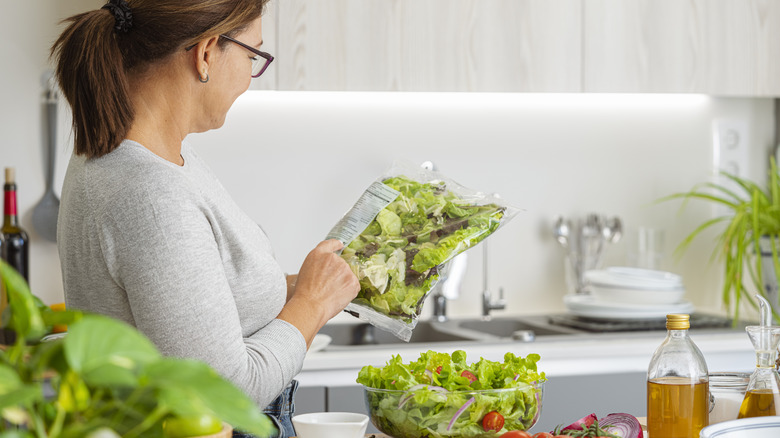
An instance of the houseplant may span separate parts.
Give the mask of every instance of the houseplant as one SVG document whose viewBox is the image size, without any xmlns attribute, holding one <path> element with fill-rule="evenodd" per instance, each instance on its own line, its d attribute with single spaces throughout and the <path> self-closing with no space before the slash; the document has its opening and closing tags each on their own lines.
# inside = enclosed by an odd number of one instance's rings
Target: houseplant
<svg viewBox="0 0 780 438">
<path fill-rule="evenodd" d="M 714 259 L 724 261 L 724 282 L 722 292 L 723 302 L 731 313 L 736 324 L 739 316 L 740 304 L 743 298 L 757 310 L 759 306 L 753 296 L 756 291 L 766 298 L 771 304 L 774 320 L 780 320 L 778 312 L 779 305 L 776 287 L 780 264 L 780 180 L 776 162 L 772 157 L 766 189 L 753 182 L 726 172 L 720 172 L 724 177 L 734 182 L 737 188 L 732 190 L 725 185 L 710 182 L 699 184 L 688 192 L 675 194 L 662 199 L 697 199 L 716 203 L 729 208 L 729 214 L 707 220 L 690 233 L 677 249 L 683 250 L 702 232 L 713 227 L 724 227 L 719 233 L 712 255 Z M 752 285 L 754 291 L 748 291 L 747 285 Z"/>
<path fill-rule="evenodd" d="M 273 424 L 246 395 L 202 362 L 163 357 L 148 339 L 131 326 L 106 317 L 73 311 L 54 312 L 31 294 L 25 280 L 11 267 L 0 260 L 0 281 L 9 299 L 10 305 L 3 314 L 2 324 L 16 331 L 17 337 L 15 344 L 0 350 L 0 438 L 153 437 L 175 436 L 176 431 L 163 430 L 165 425 L 186 419 L 210 416 L 258 436 L 267 436 L 275 430 Z M 41 342 L 42 338 L 54 324 L 69 324 L 68 334 L 64 338 Z"/>
</svg>

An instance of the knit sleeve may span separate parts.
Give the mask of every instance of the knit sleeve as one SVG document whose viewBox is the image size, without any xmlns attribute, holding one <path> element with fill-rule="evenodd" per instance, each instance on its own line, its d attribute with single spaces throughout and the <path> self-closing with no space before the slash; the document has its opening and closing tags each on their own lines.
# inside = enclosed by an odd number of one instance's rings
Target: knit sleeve
<svg viewBox="0 0 780 438">
<path fill-rule="evenodd" d="M 255 333 L 245 337 L 240 324 L 239 313 L 227 278 L 209 214 L 174 180 L 164 185 L 157 184 L 152 191 L 142 187 L 115 203 L 100 222 L 100 248 L 113 281 L 126 292 L 134 323 L 165 355 L 198 359 L 207 363 L 242 389 L 262 407 L 266 406 L 293 378 L 301 369 L 306 350 L 305 339 L 295 327 L 281 320 L 273 320 Z"/>
</svg>

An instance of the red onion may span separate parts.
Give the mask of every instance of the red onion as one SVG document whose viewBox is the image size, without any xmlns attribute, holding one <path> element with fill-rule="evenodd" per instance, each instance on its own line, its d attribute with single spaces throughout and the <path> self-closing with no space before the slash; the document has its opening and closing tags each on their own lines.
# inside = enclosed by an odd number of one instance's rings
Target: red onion
<svg viewBox="0 0 780 438">
<path fill-rule="evenodd" d="M 643 438 L 643 432 L 640 423 L 635 416 L 625 413 L 612 413 L 600 419 L 599 422 L 600 427 L 606 431 L 624 438 Z"/>
<path fill-rule="evenodd" d="M 455 414 L 450 421 L 446 429 L 446 431 L 450 431 L 450 430 L 457 419 L 466 409 L 468 406 L 475 402 L 475 398 L 471 397 L 465 404 L 458 409 Z"/>
<path fill-rule="evenodd" d="M 591 426 L 594 422 L 594 421 L 598 419 L 595 414 L 591 414 L 578 420 L 568 426 L 565 427 L 561 430 L 582 430 L 587 427 Z"/>
</svg>

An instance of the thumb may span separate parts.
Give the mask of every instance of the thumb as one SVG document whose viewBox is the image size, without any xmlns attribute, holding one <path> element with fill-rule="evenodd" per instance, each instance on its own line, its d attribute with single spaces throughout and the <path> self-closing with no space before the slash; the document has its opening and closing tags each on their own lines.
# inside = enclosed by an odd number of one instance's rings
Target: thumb
<svg viewBox="0 0 780 438">
<path fill-rule="evenodd" d="M 317 246 L 318 249 L 329 252 L 333 252 L 343 249 L 344 245 L 340 240 L 334 239 L 330 239 L 320 242 Z"/>
</svg>

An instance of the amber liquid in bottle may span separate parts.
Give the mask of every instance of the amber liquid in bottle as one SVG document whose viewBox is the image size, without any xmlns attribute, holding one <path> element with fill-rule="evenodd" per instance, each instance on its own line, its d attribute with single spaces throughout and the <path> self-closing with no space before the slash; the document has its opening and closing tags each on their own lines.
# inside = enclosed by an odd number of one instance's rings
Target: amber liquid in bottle
<svg viewBox="0 0 780 438">
<path fill-rule="evenodd" d="M 709 386 L 707 382 L 703 382 L 691 384 L 690 380 L 686 378 L 664 377 L 649 381 L 647 385 L 648 405 L 648 436 L 653 437 L 675 438 L 682 437 L 698 437 L 701 429 L 708 425 L 709 405 Z"/>
<path fill-rule="evenodd" d="M 777 415 L 777 407 L 780 403 L 780 394 L 776 394 L 770 389 L 755 389 L 747 392 L 739 411 L 738 418 L 744 418 L 764 416 L 773 416 Z"/>
</svg>

